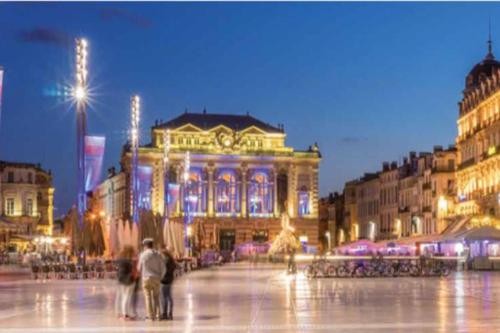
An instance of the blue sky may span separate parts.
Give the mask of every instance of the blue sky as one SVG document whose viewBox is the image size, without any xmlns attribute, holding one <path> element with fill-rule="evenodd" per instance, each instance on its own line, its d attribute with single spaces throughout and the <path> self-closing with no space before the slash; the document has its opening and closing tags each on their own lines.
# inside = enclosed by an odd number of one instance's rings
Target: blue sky
<svg viewBox="0 0 500 333">
<path fill-rule="evenodd" d="M 445 145 L 453 143 L 456 132 L 457 103 L 460 99 L 466 73 L 486 55 L 488 21 L 491 17 L 494 50 L 500 52 L 500 5 L 492 3 L 158 3 L 0 3 L 0 64 L 6 69 L 0 135 L 0 159 L 41 163 L 55 175 L 57 215 L 64 213 L 74 201 L 76 184 L 75 169 L 75 115 L 69 104 L 56 95 L 64 85 L 72 81 L 73 59 L 71 40 L 76 36 L 84 36 L 90 40 L 90 74 L 95 93 L 93 107 L 89 112 L 89 132 L 107 136 L 107 144 L 104 168 L 118 164 L 121 146 L 126 139 L 126 130 L 129 119 L 129 98 L 132 93 L 139 93 L 143 101 L 142 133 L 145 138 L 155 119 L 168 119 L 184 111 L 200 112 L 205 106 L 208 112 L 242 114 L 247 112 L 272 124 L 284 123 L 289 145 L 302 150 L 317 140 L 323 154 L 320 176 L 321 194 L 342 189 L 344 182 L 365 172 L 378 170 L 384 160 L 400 160 L 409 150 L 428 151 L 436 144 Z"/>
</svg>

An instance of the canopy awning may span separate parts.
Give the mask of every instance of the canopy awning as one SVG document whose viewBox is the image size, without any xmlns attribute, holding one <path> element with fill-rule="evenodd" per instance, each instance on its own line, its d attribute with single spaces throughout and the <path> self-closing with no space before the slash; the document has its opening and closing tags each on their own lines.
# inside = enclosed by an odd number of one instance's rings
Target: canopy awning
<svg viewBox="0 0 500 333">
<path fill-rule="evenodd" d="M 347 251 L 366 250 L 376 250 L 382 247 L 382 245 L 371 241 L 366 239 L 362 239 L 350 243 L 344 244 L 341 246 L 337 247 L 337 250 L 342 251 Z"/>
<path fill-rule="evenodd" d="M 490 226 L 484 226 L 482 227 L 474 228 L 464 231 L 458 233 L 452 236 L 455 237 L 449 237 L 448 240 L 461 241 L 500 241 L 500 230 L 494 227 Z"/>
</svg>

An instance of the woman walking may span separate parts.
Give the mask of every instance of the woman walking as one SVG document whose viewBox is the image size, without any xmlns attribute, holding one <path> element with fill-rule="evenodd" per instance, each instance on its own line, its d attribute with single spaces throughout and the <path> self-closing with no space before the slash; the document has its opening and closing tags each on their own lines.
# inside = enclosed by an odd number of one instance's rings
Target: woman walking
<svg viewBox="0 0 500 333">
<path fill-rule="evenodd" d="M 165 275 L 161 281 L 162 309 L 162 313 L 161 320 L 173 320 L 173 302 L 172 293 L 171 289 L 174 278 L 174 274 L 177 267 L 176 261 L 171 253 L 167 248 L 162 253 L 165 259 L 166 271 Z"/>
<path fill-rule="evenodd" d="M 117 262 L 118 269 L 117 273 L 118 285 L 117 296 L 115 302 L 115 307 L 119 317 L 123 318 L 126 320 L 133 320 L 137 317 L 134 299 L 136 289 L 137 273 L 136 266 L 133 261 L 135 253 L 133 246 L 125 246 L 122 251 Z"/>
</svg>

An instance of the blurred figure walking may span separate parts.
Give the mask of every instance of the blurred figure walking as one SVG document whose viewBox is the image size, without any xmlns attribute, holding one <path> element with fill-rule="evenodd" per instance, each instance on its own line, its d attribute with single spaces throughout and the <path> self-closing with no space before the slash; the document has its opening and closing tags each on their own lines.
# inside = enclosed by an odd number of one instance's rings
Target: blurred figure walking
<svg viewBox="0 0 500 333">
<path fill-rule="evenodd" d="M 131 246 L 124 246 L 117 261 L 118 270 L 117 273 L 118 286 L 117 295 L 115 301 L 115 308 L 118 316 L 127 320 L 133 320 L 137 317 L 134 299 L 135 296 L 136 284 L 138 277 L 135 263 L 133 261 L 135 254 L 134 248 Z"/>
<path fill-rule="evenodd" d="M 143 293 L 144 293 L 147 316 L 146 315 L 146 320 L 155 320 L 160 318 L 160 282 L 164 275 L 165 275 L 166 269 L 163 257 L 154 249 L 154 244 L 152 239 L 148 238 L 143 240 L 143 247 L 144 249 L 140 256 L 138 264 L 138 269 L 141 274 Z"/>
<path fill-rule="evenodd" d="M 166 320 L 173 320 L 173 305 L 172 290 L 172 286 L 175 276 L 175 271 L 178 267 L 178 266 L 171 252 L 167 248 L 162 252 L 165 262 L 166 272 L 161 282 L 162 308 L 162 314 L 161 319 Z"/>
</svg>

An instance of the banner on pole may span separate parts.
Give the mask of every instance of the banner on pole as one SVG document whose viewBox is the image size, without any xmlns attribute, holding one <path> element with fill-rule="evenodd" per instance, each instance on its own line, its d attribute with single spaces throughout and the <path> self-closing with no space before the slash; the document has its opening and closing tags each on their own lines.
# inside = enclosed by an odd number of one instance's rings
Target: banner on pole
<svg viewBox="0 0 500 333">
<path fill-rule="evenodd" d="M 151 198 L 152 182 L 153 168 L 150 166 L 139 165 L 137 170 L 138 188 L 138 207 L 143 209 L 147 209 L 147 210 L 151 209 Z"/>
<path fill-rule="evenodd" d="M 105 148 L 105 137 L 101 136 L 85 136 L 85 192 L 91 191 L 97 186 L 100 180 L 101 176 L 102 167 Z"/>
</svg>

